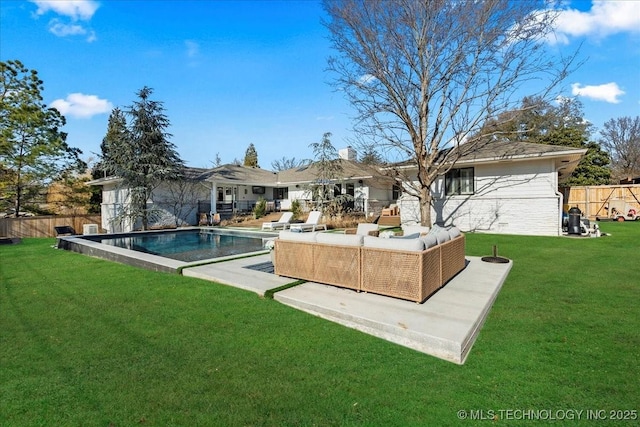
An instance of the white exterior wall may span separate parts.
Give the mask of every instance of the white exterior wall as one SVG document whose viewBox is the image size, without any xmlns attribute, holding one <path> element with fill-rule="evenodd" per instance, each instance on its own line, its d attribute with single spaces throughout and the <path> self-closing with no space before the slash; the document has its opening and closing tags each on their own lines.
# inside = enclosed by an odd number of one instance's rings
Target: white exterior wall
<svg viewBox="0 0 640 427">
<path fill-rule="evenodd" d="M 454 225 L 465 231 L 470 231 L 526 235 L 560 235 L 561 197 L 557 193 L 557 174 L 552 160 L 513 161 L 474 166 L 475 194 L 444 197 L 444 176 L 431 187 L 434 195 L 434 205 L 432 209 L 432 221 L 439 224 Z M 412 224 L 421 221 L 417 200 L 404 195 L 400 202 L 401 216 L 402 222 Z"/>
<path fill-rule="evenodd" d="M 128 220 L 121 221 L 116 219 L 118 215 L 122 212 L 123 206 L 129 202 L 127 189 L 119 188 L 118 184 L 108 184 L 102 186 L 102 195 L 101 214 L 102 226 L 108 233 L 125 232 L 133 231 L 135 224 Z M 154 215 L 155 219 L 150 219 L 149 226 L 159 225 L 175 226 L 175 219 L 171 199 L 175 199 L 166 188 L 161 187 L 153 192 L 152 201 L 148 206 L 149 209 L 155 209 Z M 179 225 L 197 225 L 198 221 L 197 214 L 197 205 L 198 199 L 205 199 L 209 197 L 209 190 L 202 186 L 196 186 L 188 197 L 188 202 L 183 205 L 181 212 L 178 213 L 179 221 Z"/>
<path fill-rule="evenodd" d="M 114 220 L 121 211 L 124 204 L 128 202 L 128 190 L 119 188 L 117 184 L 107 184 L 102 187 L 101 220 L 101 227 L 109 233 L 126 232 L 133 230 L 131 224 L 122 224 Z"/>
</svg>

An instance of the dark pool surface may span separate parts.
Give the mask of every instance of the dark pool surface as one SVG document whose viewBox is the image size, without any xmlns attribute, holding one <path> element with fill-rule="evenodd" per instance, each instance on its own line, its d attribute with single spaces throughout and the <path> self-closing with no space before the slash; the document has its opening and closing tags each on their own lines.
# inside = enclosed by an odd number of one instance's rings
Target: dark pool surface
<svg viewBox="0 0 640 427">
<path fill-rule="evenodd" d="M 99 240 L 101 243 L 131 250 L 152 254 L 186 262 L 190 262 L 264 250 L 262 238 L 234 235 L 221 234 L 196 230 L 191 231 L 167 232 L 132 236 L 104 238 Z"/>
</svg>

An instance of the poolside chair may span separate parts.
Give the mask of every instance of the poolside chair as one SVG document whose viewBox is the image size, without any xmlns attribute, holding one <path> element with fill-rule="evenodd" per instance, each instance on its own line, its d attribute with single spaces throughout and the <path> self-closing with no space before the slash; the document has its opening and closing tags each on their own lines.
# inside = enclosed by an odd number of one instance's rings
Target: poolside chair
<svg viewBox="0 0 640 427">
<path fill-rule="evenodd" d="M 262 224 L 262 231 L 271 231 L 279 229 L 285 229 L 289 226 L 291 221 L 293 217 L 293 212 L 284 212 L 277 222 L 266 222 Z"/>
<path fill-rule="evenodd" d="M 56 236 L 64 236 L 75 235 L 77 234 L 72 226 L 55 226 L 54 229 L 56 233 Z"/>
<path fill-rule="evenodd" d="M 318 211 L 311 211 L 305 223 L 291 224 L 290 230 L 296 232 L 315 231 L 318 229 L 322 229 L 327 230 L 326 224 L 319 224 L 320 218 L 321 220 L 322 213 Z"/>
<path fill-rule="evenodd" d="M 352 234 L 368 236 L 366 235 L 378 237 L 379 233 L 379 228 L 378 224 L 372 223 L 359 223 L 356 228 L 345 229 L 345 234 Z"/>
</svg>

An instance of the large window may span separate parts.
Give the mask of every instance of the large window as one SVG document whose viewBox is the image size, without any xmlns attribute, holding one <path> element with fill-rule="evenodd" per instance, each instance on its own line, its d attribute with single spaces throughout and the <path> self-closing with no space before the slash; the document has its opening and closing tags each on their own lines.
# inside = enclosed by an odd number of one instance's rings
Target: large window
<svg viewBox="0 0 640 427">
<path fill-rule="evenodd" d="M 446 195 L 467 195 L 474 194 L 474 168 L 472 167 L 467 168 L 451 169 L 445 176 L 445 181 Z"/>
<path fill-rule="evenodd" d="M 282 188 L 274 188 L 274 199 L 288 199 L 288 187 L 284 187 Z"/>
</svg>

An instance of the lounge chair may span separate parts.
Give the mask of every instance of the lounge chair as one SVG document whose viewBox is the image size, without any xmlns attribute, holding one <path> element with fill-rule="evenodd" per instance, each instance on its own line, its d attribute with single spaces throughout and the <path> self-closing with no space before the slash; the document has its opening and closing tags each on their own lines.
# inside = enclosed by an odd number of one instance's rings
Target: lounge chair
<svg viewBox="0 0 640 427">
<path fill-rule="evenodd" d="M 319 224 L 320 218 L 321 220 L 322 213 L 318 211 L 311 211 L 305 223 L 291 224 L 290 229 L 291 231 L 300 232 L 310 231 L 314 232 L 318 229 L 322 229 L 327 230 L 326 224 Z"/>
<path fill-rule="evenodd" d="M 293 216 L 293 212 L 284 212 L 278 221 L 272 222 L 266 222 L 262 224 L 262 230 L 267 231 L 271 231 L 279 229 L 285 229 L 289 226 Z"/>
<path fill-rule="evenodd" d="M 368 235 L 377 237 L 379 234 L 379 228 L 378 224 L 372 223 L 359 223 L 356 228 L 345 229 L 345 234 L 353 234 L 366 236 Z"/>
<path fill-rule="evenodd" d="M 72 226 L 55 226 L 54 229 L 56 233 L 57 236 L 64 236 L 75 235 L 77 234 Z"/>
</svg>

